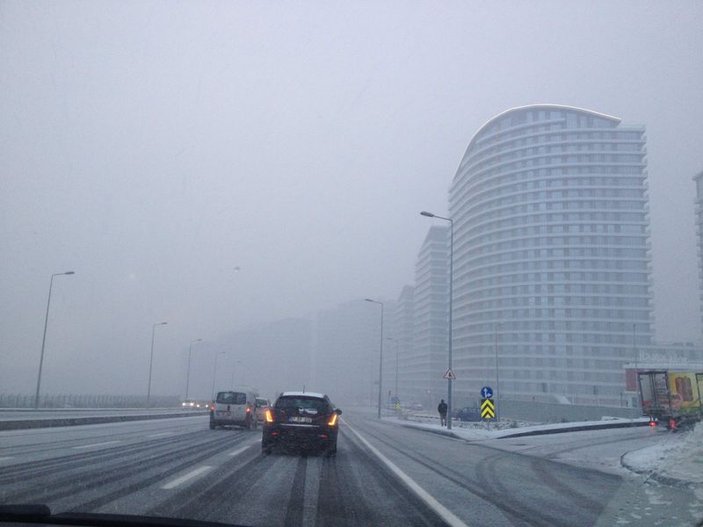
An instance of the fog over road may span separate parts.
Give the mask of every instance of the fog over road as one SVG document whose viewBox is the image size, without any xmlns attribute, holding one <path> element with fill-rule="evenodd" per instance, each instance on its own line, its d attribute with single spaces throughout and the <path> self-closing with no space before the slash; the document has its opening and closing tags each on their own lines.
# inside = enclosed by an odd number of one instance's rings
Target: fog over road
<svg viewBox="0 0 703 527">
<path fill-rule="evenodd" d="M 249 525 L 441 525 L 453 518 L 468 525 L 608 525 L 640 517 L 638 525 L 672 524 L 669 506 L 648 503 L 641 478 L 617 475 L 546 459 L 573 449 L 617 444 L 621 446 L 657 440 L 645 430 L 587 432 L 588 441 L 535 438 L 522 438 L 497 444 L 472 443 L 379 422 L 364 412 L 345 411 L 336 458 L 284 454 L 260 455 L 260 430 L 209 430 L 206 416 L 49 429 L 0 432 L 0 503 L 46 503 L 54 513 L 71 511 L 170 516 Z M 660 501 L 676 502 L 681 525 L 690 525 L 692 518 L 682 518 L 694 497 L 689 490 L 656 486 Z M 436 507 L 419 498 L 408 486 L 418 485 Z M 608 507 L 612 499 L 618 508 Z"/>
</svg>

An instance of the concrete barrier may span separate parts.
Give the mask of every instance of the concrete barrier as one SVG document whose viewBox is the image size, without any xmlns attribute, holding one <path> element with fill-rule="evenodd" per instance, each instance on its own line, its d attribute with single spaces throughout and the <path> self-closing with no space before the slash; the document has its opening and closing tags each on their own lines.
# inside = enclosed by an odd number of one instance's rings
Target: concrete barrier
<svg viewBox="0 0 703 527">
<path fill-rule="evenodd" d="M 200 415 L 207 415 L 206 412 L 190 412 L 180 413 L 154 414 L 123 415 L 76 417 L 33 419 L 19 419 L 0 421 L 0 430 L 11 430 L 74 426 L 144 420 L 190 417 Z"/>
<path fill-rule="evenodd" d="M 557 428 L 546 428 L 534 430 L 522 431 L 516 429 L 514 433 L 507 433 L 504 435 L 500 435 L 499 439 L 513 438 L 529 436 L 553 434 L 581 431 L 602 430 L 606 429 L 648 426 L 649 420 L 634 420 L 632 421 L 603 421 L 602 423 L 588 424 L 575 424 L 572 426 L 568 426 Z"/>
<path fill-rule="evenodd" d="M 496 403 L 498 415 L 502 418 L 507 418 L 539 422 L 563 422 L 597 420 L 604 416 L 608 416 L 624 418 L 635 418 L 643 416 L 641 410 L 636 408 L 593 406 L 575 405 L 498 399 Z"/>
</svg>

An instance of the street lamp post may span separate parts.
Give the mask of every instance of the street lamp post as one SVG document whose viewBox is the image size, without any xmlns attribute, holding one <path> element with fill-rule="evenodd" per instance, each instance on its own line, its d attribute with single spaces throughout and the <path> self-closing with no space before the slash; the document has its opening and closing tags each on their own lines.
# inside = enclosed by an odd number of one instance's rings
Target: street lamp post
<svg viewBox="0 0 703 527">
<path fill-rule="evenodd" d="M 150 405 L 151 386 L 152 376 L 153 356 L 155 336 L 155 330 L 157 326 L 167 325 L 167 321 L 163 321 L 152 325 L 152 333 L 151 346 L 149 368 L 148 383 L 148 387 L 146 405 L 147 409 Z"/>
<path fill-rule="evenodd" d="M 384 306 L 383 302 L 368 298 L 366 298 L 365 301 L 381 305 L 380 346 L 379 369 L 379 384 L 378 395 L 377 416 L 379 420 L 381 417 L 382 395 L 382 385 L 383 363 L 383 328 L 384 310 Z"/>
<path fill-rule="evenodd" d="M 398 394 L 398 382 L 399 360 L 399 340 L 395 339 L 391 337 L 387 337 L 386 340 L 393 341 L 395 342 L 396 348 L 395 372 L 395 387 L 394 396 L 399 399 Z"/>
<path fill-rule="evenodd" d="M 496 380 L 496 394 L 495 392 L 496 401 L 500 396 L 499 373 L 498 345 L 498 331 L 500 328 L 500 324 L 495 324 L 495 340 L 494 344 L 495 350 L 495 358 Z M 499 403 L 496 406 L 496 422 L 498 419 L 498 411 Z"/>
<path fill-rule="evenodd" d="M 219 356 L 222 355 L 226 355 L 226 352 L 223 351 L 215 353 L 215 357 L 213 370 L 212 387 L 212 393 L 214 398 L 215 390 L 215 385 L 217 369 L 217 361 Z"/>
<path fill-rule="evenodd" d="M 191 361 L 192 347 L 194 343 L 201 342 L 203 338 L 200 338 L 190 341 L 188 357 L 187 376 L 186 389 L 185 398 L 187 401 L 189 394 L 189 379 L 190 375 Z"/>
<path fill-rule="evenodd" d="M 440 219 L 449 222 L 450 226 L 450 250 L 449 273 L 449 298 L 448 343 L 448 369 L 452 370 L 453 359 L 452 359 L 453 315 L 452 311 L 453 307 L 453 254 L 454 236 L 453 221 L 451 218 L 439 216 L 431 212 L 423 211 L 420 214 L 427 217 Z M 452 430 L 452 378 L 447 378 L 448 384 L 447 407 L 448 413 L 447 428 Z"/>
<path fill-rule="evenodd" d="M 632 325 L 633 337 L 632 336 L 633 349 L 633 353 L 635 361 L 635 370 L 637 376 L 638 362 L 638 356 L 639 354 L 637 350 L 636 341 L 636 325 L 634 322 Z"/>
<path fill-rule="evenodd" d="M 395 396 L 397 401 L 399 401 L 398 384 L 399 362 L 399 343 L 400 342 L 396 341 L 396 361 L 395 367 L 396 365 L 395 372 Z"/>
<path fill-rule="evenodd" d="M 635 363 L 635 381 L 636 391 L 639 386 L 639 376 L 638 369 L 639 365 L 638 362 L 639 355 L 638 350 L 636 344 L 636 323 L 632 323 L 632 331 L 633 333 L 632 338 L 633 352 Z"/>
<path fill-rule="evenodd" d="M 45 344 L 47 331 L 49 311 L 54 277 L 64 275 L 72 275 L 76 273 L 73 271 L 69 271 L 67 272 L 51 274 L 50 282 L 44 326 L 40 360 L 37 382 L 34 401 L 34 406 L 35 410 L 38 409 L 39 403 L 39 398 L 42 372 L 45 348 Z"/>
</svg>

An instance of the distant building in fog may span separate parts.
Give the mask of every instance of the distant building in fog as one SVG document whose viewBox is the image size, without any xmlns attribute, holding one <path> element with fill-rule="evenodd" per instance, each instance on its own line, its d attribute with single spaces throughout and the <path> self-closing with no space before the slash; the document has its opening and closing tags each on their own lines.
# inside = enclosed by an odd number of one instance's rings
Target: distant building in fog
<svg viewBox="0 0 703 527">
<path fill-rule="evenodd" d="M 340 305 L 334 308 L 320 311 L 317 318 L 314 357 L 315 368 L 313 382 L 309 389 L 326 393 L 338 404 L 356 404 L 376 406 L 378 396 L 378 374 L 380 339 L 380 306 L 360 300 L 355 300 Z M 384 373 L 384 380 L 389 377 Z M 387 393 L 387 387 L 383 390 Z"/>
<path fill-rule="evenodd" d="M 412 359 L 414 351 L 414 341 L 413 337 L 414 325 L 414 287 L 407 285 L 402 290 L 396 302 L 393 317 L 393 333 L 392 338 L 394 339 L 392 353 L 397 353 L 398 359 L 398 389 L 396 394 L 400 399 L 402 403 L 409 402 L 414 387 L 412 380 Z"/>
<path fill-rule="evenodd" d="M 279 391 L 300 389 L 311 382 L 312 322 L 306 319 L 290 318 L 271 322 L 246 330 L 237 331 L 223 339 L 224 345 L 217 351 L 226 351 L 226 356 L 219 358 L 216 378 L 216 389 L 229 389 L 233 386 L 245 385 L 257 388 L 262 397 L 274 397 Z"/>
<path fill-rule="evenodd" d="M 407 359 L 407 381 L 412 390 L 409 394 L 414 401 L 422 402 L 426 406 L 433 407 L 446 393 L 447 382 L 442 376 L 448 367 L 448 227 L 444 225 L 435 225 L 430 228 L 418 254 L 415 271 L 413 344 L 411 352 Z"/>
<path fill-rule="evenodd" d="M 472 138 L 450 188 L 450 213 L 455 225 L 454 302 L 454 354 L 456 399 L 475 399 L 482 384 L 495 384 L 497 356 L 500 379 L 499 390 L 504 397 L 531 400 L 568 400 L 574 403 L 620 404 L 624 385 L 623 364 L 632 361 L 634 349 L 651 344 L 653 328 L 645 133 L 643 126 L 621 126 L 621 119 L 589 110 L 557 105 L 533 105 L 504 111 L 481 127 Z"/>
<path fill-rule="evenodd" d="M 703 171 L 693 177 L 696 186 L 695 209 L 696 235 L 698 252 L 699 289 L 699 295 L 702 325 L 703 328 Z"/>
</svg>

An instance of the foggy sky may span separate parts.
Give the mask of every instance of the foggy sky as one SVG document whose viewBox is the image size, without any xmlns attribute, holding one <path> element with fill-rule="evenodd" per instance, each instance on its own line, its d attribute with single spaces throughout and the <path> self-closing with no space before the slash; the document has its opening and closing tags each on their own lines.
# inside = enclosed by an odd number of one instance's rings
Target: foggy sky
<svg viewBox="0 0 703 527">
<path fill-rule="evenodd" d="M 48 391 L 139 393 L 145 391 L 152 323 L 165 320 L 169 325 L 157 328 L 153 393 L 177 393 L 183 383 L 188 342 L 199 337 L 210 343 L 199 352 L 213 354 L 223 334 L 285 317 L 311 317 L 317 310 L 366 295 L 394 299 L 413 278 L 416 254 L 432 222 L 418 211 L 447 212 L 447 190 L 471 136 L 484 122 L 508 108 L 534 103 L 570 104 L 610 114 L 646 126 L 657 339 L 665 341 L 700 340 L 692 175 L 702 170 L 703 104 L 703 2 L 597 2 L 152 2 L 1 2 L 0 11 L 0 391 L 34 391 L 50 274 L 74 269 L 77 275 L 56 277 L 49 321 L 43 387 Z M 206 385 L 207 370 L 197 380 Z"/>
</svg>

